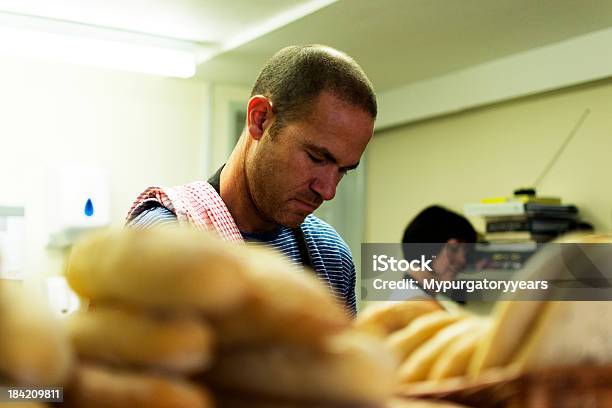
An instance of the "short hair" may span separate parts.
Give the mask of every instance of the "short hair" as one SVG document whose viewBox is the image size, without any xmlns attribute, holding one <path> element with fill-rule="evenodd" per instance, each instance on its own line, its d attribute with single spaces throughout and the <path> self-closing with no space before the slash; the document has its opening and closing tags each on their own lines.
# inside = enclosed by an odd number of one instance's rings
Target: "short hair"
<svg viewBox="0 0 612 408">
<path fill-rule="evenodd" d="M 251 91 L 251 96 L 258 95 L 266 96 L 272 100 L 276 121 L 270 132 L 272 136 L 286 124 L 309 113 L 308 104 L 320 95 L 324 91 L 330 91 L 338 98 L 354 106 L 360 107 L 375 119 L 377 115 L 377 106 L 376 97 L 371 83 L 362 69 L 351 57 L 344 53 L 327 46 L 319 45 L 307 45 L 303 46 L 291 46 L 281 49 L 268 61 L 259 74 Z"/>
<path fill-rule="evenodd" d="M 418 249 L 419 255 L 422 253 L 427 256 L 432 256 L 437 254 L 448 240 L 453 239 L 466 243 L 475 243 L 477 239 L 477 234 L 474 228 L 466 218 L 454 212 L 440 206 L 435 205 L 426 208 L 419 213 L 407 226 L 403 234 L 402 243 L 416 243 L 431 244 Z M 406 259 L 412 258 L 413 254 L 409 245 L 404 245 L 403 249 Z"/>
</svg>

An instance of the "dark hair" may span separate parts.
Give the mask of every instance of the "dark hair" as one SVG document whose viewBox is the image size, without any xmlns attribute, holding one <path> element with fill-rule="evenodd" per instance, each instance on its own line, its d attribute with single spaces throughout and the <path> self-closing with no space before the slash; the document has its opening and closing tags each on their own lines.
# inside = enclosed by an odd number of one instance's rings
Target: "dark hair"
<svg viewBox="0 0 612 408">
<path fill-rule="evenodd" d="M 402 239 L 402 243 L 423 243 L 436 244 L 425 246 L 424 250 L 418 249 L 418 253 L 423 253 L 427 256 L 432 256 L 438 253 L 446 242 L 451 239 L 456 239 L 461 242 L 470 243 L 475 243 L 477 238 L 477 233 L 468 220 L 464 217 L 456 213 L 442 207 L 435 205 L 422 210 L 407 226 Z M 406 259 L 412 258 L 409 246 L 405 245 L 403 249 Z"/>
<path fill-rule="evenodd" d="M 308 103 L 318 97 L 322 91 L 329 91 L 342 100 L 352 105 L 362 108 L 375 119 L 377 115 L 377 103 L 371 82 L 358 64 L 350 57 L 344 53 L 323 45 L 308 45 L 304 46 L 291 46 L 281 49 L 268 61 L 259 74 L 251 92 L 251 96 L 262 95 L 271 99 L 276 117 L 275 125 L 269 132 L 273 135 L 287 123 L 308 114 Z"/>
</svg>

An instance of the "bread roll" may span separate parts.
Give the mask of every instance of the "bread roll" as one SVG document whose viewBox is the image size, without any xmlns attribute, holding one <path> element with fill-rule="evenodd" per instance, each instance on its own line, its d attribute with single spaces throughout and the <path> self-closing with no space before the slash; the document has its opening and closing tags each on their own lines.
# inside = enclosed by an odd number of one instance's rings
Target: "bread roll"
<svg viewBox="0 0 612 408">
<path fill-rule="evenodd" d="M 437 359 L 454 340 L 469 333 L 478 323 L 477 318 L 466 318 L 455 323 L 441 330 L 437 334 L 414 351 L 401 366 L 399 372 L 399 378 L 401 382 L 412 382 L 421 381 L 427 379 L 432 367 Z"/>
<path fill-rule="evenodd" d="M 394 386 L 395 360 L 391 354 L 384 352 L 380 341 L 365 334 L 346 333 L 329 339 L 324 350 L 309 349 L 293 345 L 278 345 L 271 344 L 266 347 L 249 349 L 245 348 L 222 354 L 218 357 L 209 375 L 212 382 L 232 392 L 245 392 L 259 394 L 265 396 L 300 400 L 345 402 L 358 403 L 382 401 L 390 395 Z"/>
<path fill-rule="evenodd" d="M 244 275 L 245 264 L 240 259 L 238 247 L 222 241 L 211 234 L 186 228 L 156 228 L 144 230 L 128 229 L 101 232 L 88 237 L 73 248 L 69 261 L 66 276 L 70 285 L 79 295 L 95 302 L 116 301 L 157 308 L 196 308 L 210 314 L 223 313 L 243 301 L 247 290 Z"/>
<path fill-rule="evenodd" d="M 537 321 L 543 321 L 541 315 L 548 312 L 549 302 L 544 299 L 560 298 L 573 292 L 577 288 L 553 287 L 549 286 L 549 291 L 533 291 L 531 297 L 536 300 L 528 301 L 524 300 L 528 293 L 521 294 L 521 300 L 516 300 L 517 294 L 509 295 L 507 301 L 497 303 L 493 313 L 494 325 L 488 336 L 477 349 L 469 368 L 470 375 L 475 377 L 487 368 L 504 366 L 519 358 L 516 354 L 518 350 L 532 335 L 532 331 Z M 594 266 L 608 281 L 612 278 L 609 273 L 612 262 L 612 252 L 607 244 L 612 243 L 612 235 L 574 233 L 562 237 L 540 250 L 532 257 L 517 277 L 518 280 L 561 280 L 566 279 L 575 280 L 584 272 L 588 278 L 590 269 Z M 576 321 L 573 325 L 566 321 L 564 327 L 578 331 L 578 327 L 584 327 L 587 321 Z M 589 260 L 589 262 L 581 262 L 571 267 L 572 256 L 579 256 Z M 596 313 L 596 307 L 587 306 L 589 302 L 582 305 Z M 601 288 L 593 291 L 593 295 L 601 294 Z M 584 345 L 589 342 L 585 332 Z M 571 243 L 582 244 L 577 246 L 567 245 Z M 596 321 L 601 322 L 604 318 L 598 317 Z M 568 301 L 566 307 L 574 303 Z M 584 315 L 585 320 L 591 315 Z M 590 333 L 597 333 L 596 329 Z M 570 353 L 567 357 L 574 355 Z"/>
<path fill-rule="evenodd" d="M 324 339 L 350 326 L 350 319 L 345 309 L 330 295 L 330 288 L 324 286 L 312 271 L 304 271 L 299 269 L 278 252 L 259 246 L 249 246 L 241 251 L 248 267 L 245 272 L 249 289 L 249 297 L 241 307 L 217 319 L 213 318 L 212 322 L 218 334 L 219 343 L 224 347 L 228 347 L 247 344 L 252 345 L 272 342 L 312 345 L 320 344 Z"/>
<path fill-rule="evenodd" d="M 441 310 L 422 315 L 416 318 L 404 328 L 392 334 L 385 342 L 385 346 L 395 354 L 399 361 L 403 361 L 415 350 L 421 345 L 435 335 L 438 331 L 451 324 L 456 322 L 466 316 L 458 314 L 451 314 L 445 311 Z"/>
<path fill-rule="evenodd" d="M 358 330 L 385 337 L 394 332 L 407 326 L 411 321 L 420 316 L 430 312 L 442 310 L 442 307 L 435 301 L 427 299 L 420 300 L 398 301 L 379 302 L 369 307 L 359 314 L 353 326 Z"/>
<path fill-rule="evenodd" d="M 547 302 L 541 301 L 501 301 L 496 304 L 492 314 L 492 327 L 477 346 L 472 359 L 468 367 L 468 374 L 472 377 L 476 377 L 488 368 L 505 366 L 509 363 L 520 346 L 525 340 L 534 322 Z"/>
<path fill-rule="evenodd" d="M 513 363 L 523 370 L 540 368 L 552 366 L 566 366 L 583 364 L 607 364 L 612 363 L 612 324 L 612 302 L 606 301 L 552 301 L 547 303 L 541 315 L 536 322 L 533 329 L 513 360 Z"/>
<path fill-rule="evenodd" d="M 228 408 L 467 408 L 467 407 L 444 401 L 440 401 L 416 399 L 394 399 L 386 403 L 382 403 L 374 405 L 370 404 L 369 405 L 337 402 L 333 403 L 318 401 L 311 401 L 289 400 L 270 399 L 249 395 L 239 395 L 235 394 L 225 394 L 221 396 L 215 394 L 217 403 L 219 407 Z"/>
<path fill-rule="evenodd" d="M 402 399 L 396 398 L 391 401 L 385 405 L 385 408 L 467 408 L 467 407 L 446 401 L 427 400 L 421 399 Z"/>
<path fill-rule="evenodd" d="M 75 374 L 75 381 L 64 397 L 64 406 L 75 408 L 205 408 L 213 406 L 210 395 L 203 388 L 182 380 L 169 378 L 153 374 L 132 373 L 95 366 L 81 365 Z"/>
<path fill-rule="evenodd" d="M 61 331 L 59 323 L 46 304 L 41 301 L 38 294 L 14 285 L 1 285 L 0 290 L 0 375 L 5 377 L 13 385 L 60 385 L 69 373 L 72 361 L 72 355 L 68 340 L 65 333 Z"/>
<path fill-rule="evenodd" d="M 263 397 L 259 395 L 248 394 L 232 392 L 219 392 L 215 389 L 215 401 L 218 407 L 227 408 L 379 408 L 379 405 L 374 406 L 371 404 L 360 404 L 324 401 L 300 400 L 281 398 L 277 398 Z"/>
<path fill-rule="evenodd" d="M 476 348 L 490 324 L 489 320 L 482 320 L 479 325 L 473 328 L 473 330 L 454 340 L 441 354 L 434 363 L 429 373 L 428 378 L 430 380 L 438 381 L 443 379 L 465 375 L 472 357 Z"/>
<path fill-rule="evenodd" d="M 185 373 L 200 370 L 207 366 L 211 358 L 212 334 L 206 323 L 195 316 L 177 315 L 156 316 L 149 312 L 133 308 L 103 305 L 99 305 L 90 311 L 82 310 L 69 317 L 68 329 L 73 345 L 80 356 L 116 364 L 146 367 Z"/>
</svg>

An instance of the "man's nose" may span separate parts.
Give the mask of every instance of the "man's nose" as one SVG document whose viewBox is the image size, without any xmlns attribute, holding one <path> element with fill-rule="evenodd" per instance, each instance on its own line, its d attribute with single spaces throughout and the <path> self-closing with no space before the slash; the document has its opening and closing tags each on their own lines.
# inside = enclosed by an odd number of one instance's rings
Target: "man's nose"
<svg viewBox="0 0 612 408">
<path fill-rule="evenodd" d="M 322 199 L 326 201 L 331 200 L 335 197 L 336 192 L 336 188 L 341 178 L 337 174 L 337 172 L 327 171 L 319 175 L 314 181 L 311 186 L 312 189 L 321 196 Z"/>
</svg>

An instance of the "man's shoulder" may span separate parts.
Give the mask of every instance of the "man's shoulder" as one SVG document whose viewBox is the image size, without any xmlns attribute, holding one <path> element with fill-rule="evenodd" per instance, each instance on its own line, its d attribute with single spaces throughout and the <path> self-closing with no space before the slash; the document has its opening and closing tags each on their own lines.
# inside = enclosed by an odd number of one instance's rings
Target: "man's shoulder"
<svg viewBox="0 0 612 408">
<path fill-rule="evenodd" d="M 305 234 L 311 237 L 316 241 L 338 245 L 342 252 L 346 253 L 349 256 L 351 256 L 351 252 L 348 246 L 339 233 L 328 223 L 312 214 L 308 215 L 302 224 L 302 228 Z"/>
<path fill-rule="evenodd" d="M 304 220 L 301 226 L 304 230 L 308 230 L 310 232 L 319 232 L 320 234 L 334 236 L 342 239 L 336 230 L 329 224 L 323 220 L 319 218 L 313 214 L 309 214 Z"/>
<path fill-rule="evenodd" d="M 139 228 L 147 228 L 170 225 L 173 226 L 177 223 L 177 215 L 169 209 L 158 203 L 151 202 L 135 217 L 128 222 L 128 226 Z"/>
</svg>

